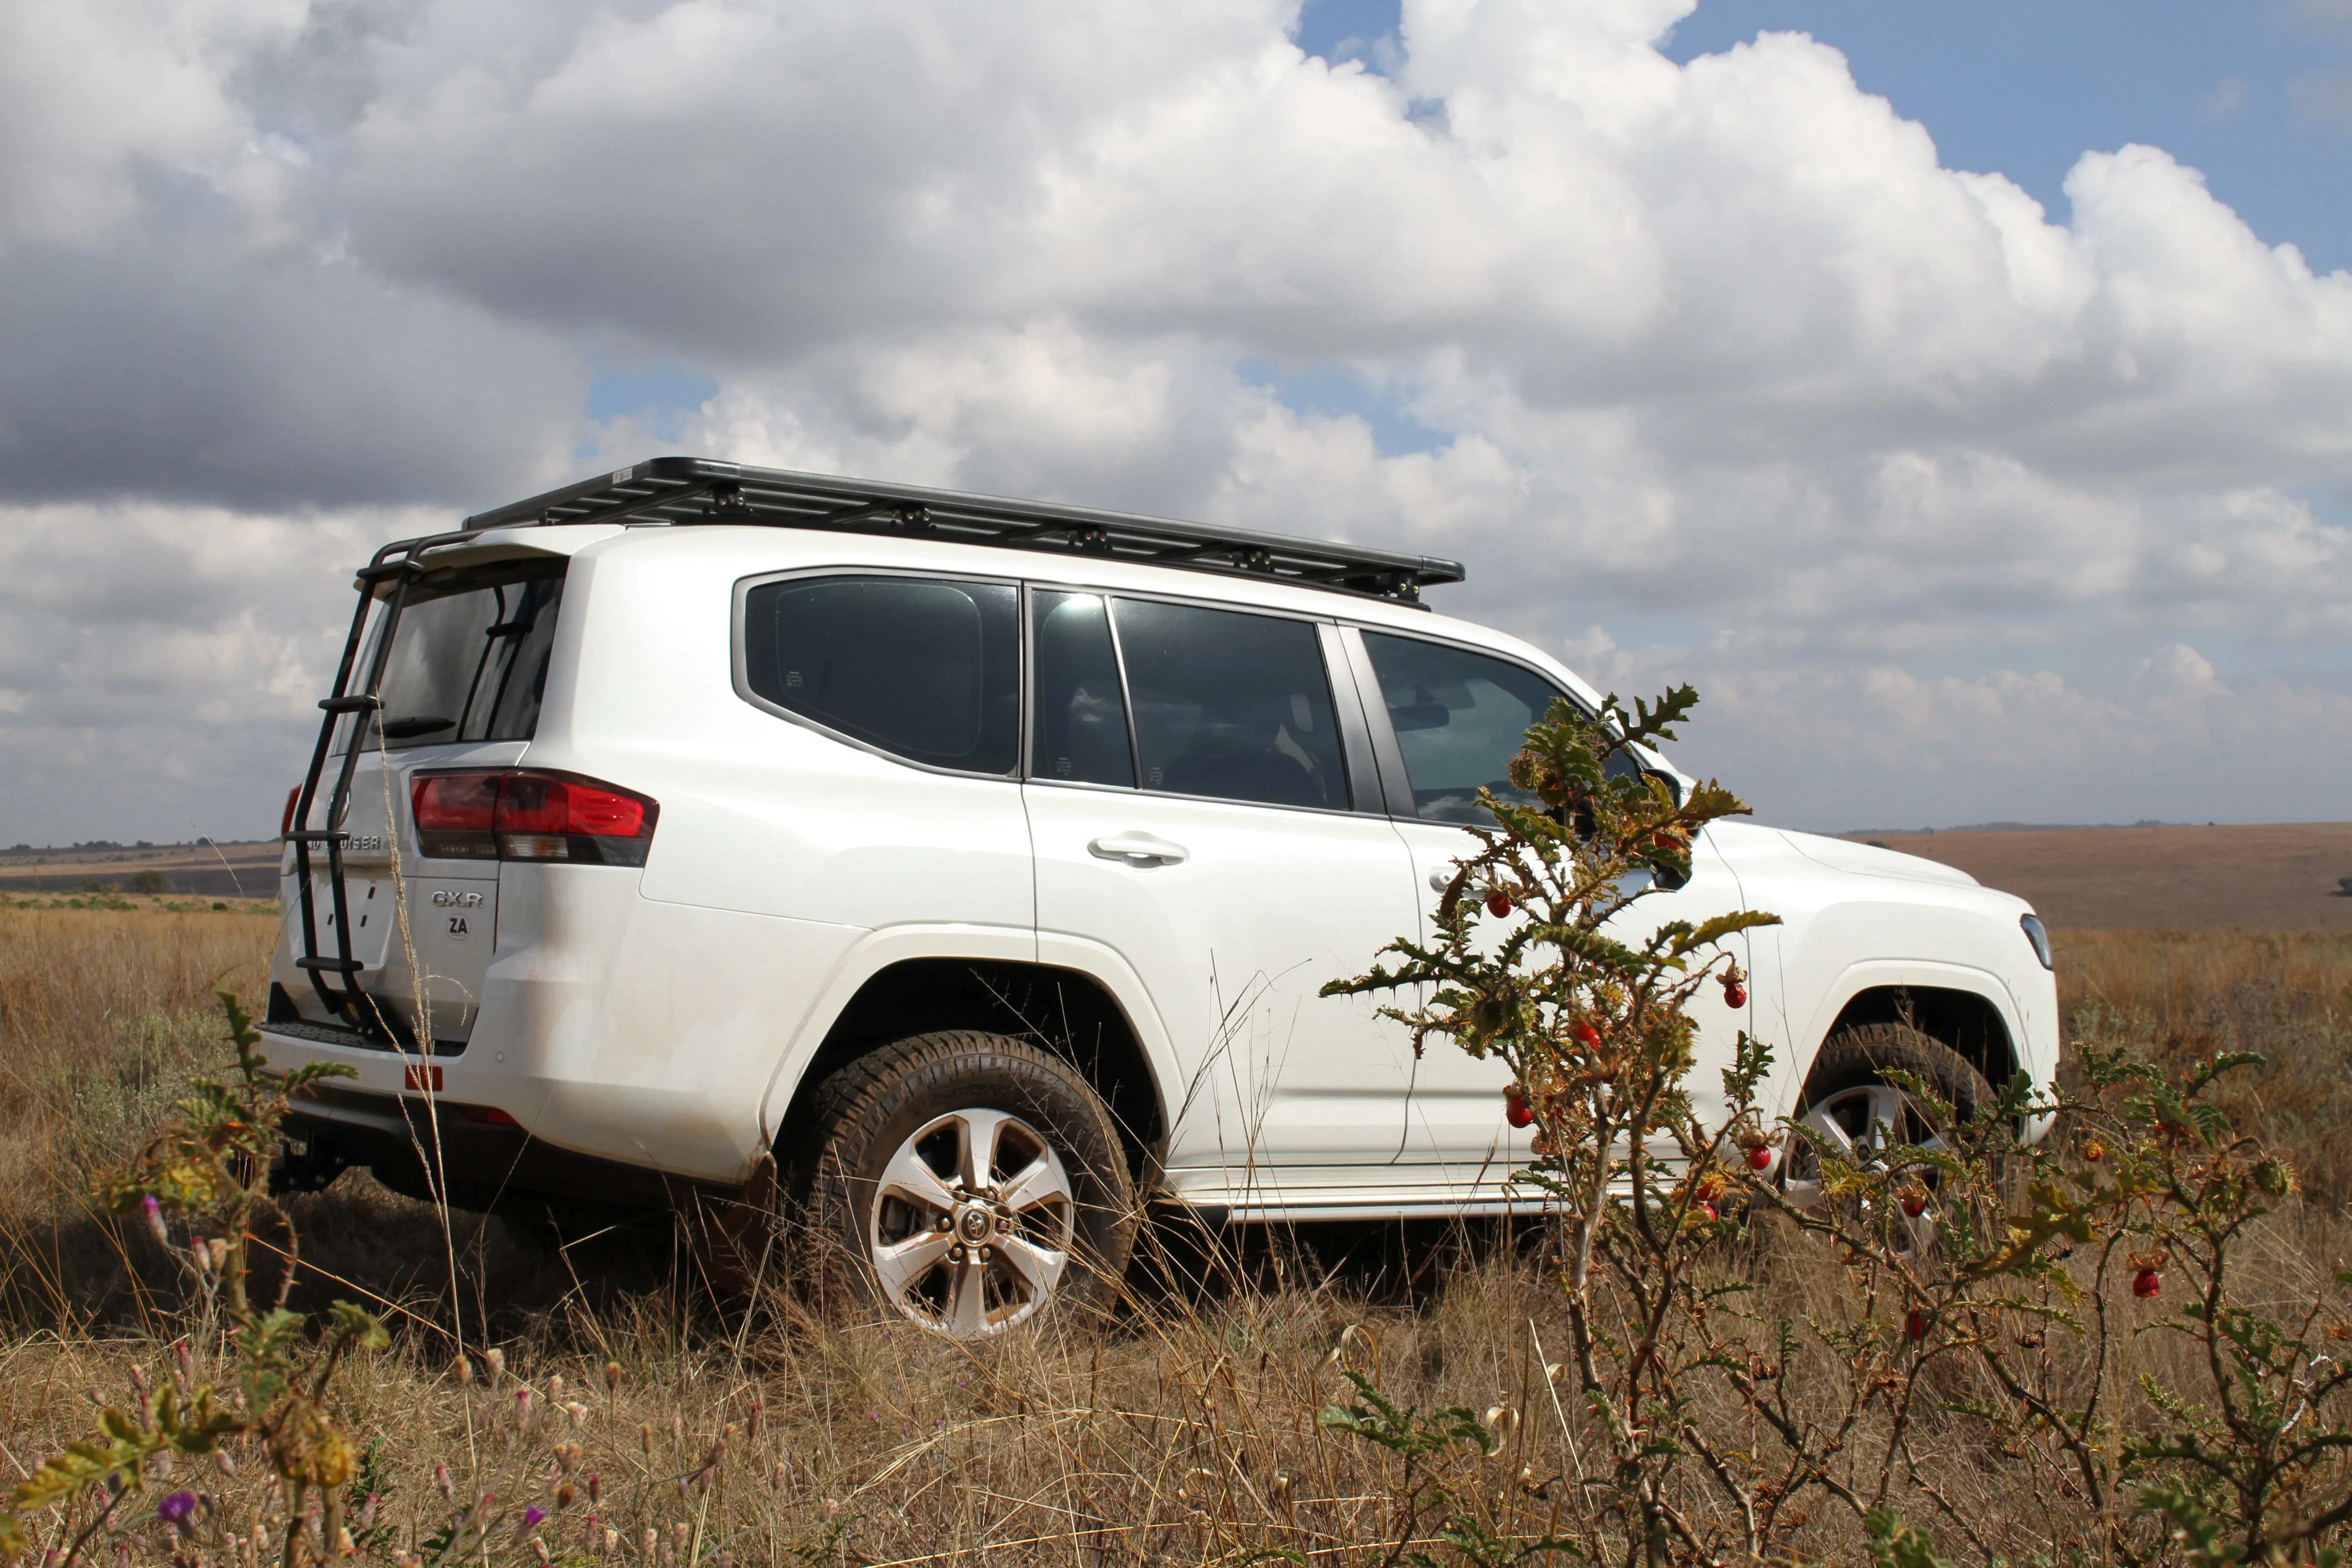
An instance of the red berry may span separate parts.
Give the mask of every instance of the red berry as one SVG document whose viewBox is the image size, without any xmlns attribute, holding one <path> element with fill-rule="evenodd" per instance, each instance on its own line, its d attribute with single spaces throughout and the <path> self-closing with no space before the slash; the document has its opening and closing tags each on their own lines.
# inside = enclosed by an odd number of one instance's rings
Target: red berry
<svg viewBox="0 0 2352 1568">
<path fill-rule="evenodd" d="M 1901 1207 L 1906 1215 L 1916 1218 L 1922 1215 L 1927 1205 L 1927 1200 L 1924 1194 L 1915 1192 L 1905 1194 L 1901 1201 Z"/>
<path fill-rule="evenodd" d="M 2161 1278 L 2158 1271 L 2152 1268 L 2143 1268 L 2135 1274 L 2132 1284 L 2133 1294 L 2136 1298 L 2144 1300 L 2157 1297 L 2161 1291 Z"/>
<path fill-rule="evenodd" d="M 1773 1162 L 1773 1153 L 1769 1145 L 1759 1143 L 1748 1152 L 1747 1159 L 1752 1169 L 1760 1172 L 1768 1169 Z"/>
<path fill-rule="evenodd" d="M 1571 1034 L 1578 1042 L 1589 1048 L 1598 1048 L 1601 1043 L 1600 1034 L 1589 1021 L 1579 1020 L 1571 1026 Z"/>
<path fill-rule="evenodd" d="M 1740 984 L 1735 982 L 1725 984 L 1725 999 L 1727 1005 L 1736 1009 L 1746 1005 L 1748 998 L 1746 988 Z"/>
<path fill-rule="evenodd" d="M 1523 1129 L 1532 1124 L 1535 1117 L 1523 1097 L 1517 1093 L 1508 1093 L 1506 1098 L 1506 1118 L 1511 1127 Z"/>
<path fill-rule="evenodd" d="M 2083 1145 L 2082 1155 L 2086 1162 L 2096 1163 L 2102 1160 L 2105 1152 L 2103 1144 L 2094 1139 Z"/>
<path fill-rule="evenodd" d="M 1906 1324 L 1906 1338 L 1914 1342 L 1924 1340 L 1929 1331 L 1931 1321 L 1927 1314 L 1923 1310 L 1914 1309 L 1907 1314 Z"/>
<path fill-rule="evenodd" d="M 1513 906 L 1507 896 L 1498 890 L 1488 892 L 1486 900 L 1486 906 L 1492 918 L 1500 919 L 1507 917 L 1512 911 Z"/>
<path fill-rule="evenodd" d="M 1704 1221 L 1712 1223 L 1717 1219 L 1717 1214 L 1712 1204 L 1701 1203 L 1696 1205 L 1695 1213 Z"/>
</svg>

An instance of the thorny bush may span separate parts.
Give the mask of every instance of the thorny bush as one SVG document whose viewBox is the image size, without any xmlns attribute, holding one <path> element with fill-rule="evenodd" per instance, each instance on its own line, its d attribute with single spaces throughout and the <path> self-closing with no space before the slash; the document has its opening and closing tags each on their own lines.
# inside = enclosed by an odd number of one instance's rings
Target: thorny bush
<svg viewBox="0 0 2352 1568">
<path fill-rule="evenodd" d="M 1740 1031 L 1723 1059 L 1702 1060 L 1689 1004 L 1708 983 L 1740 1002 L 1739 933 L 1778 920 L 1754 910 L 1642 927 L 1643 900 L 1690 878 L 1692 844 L 1709 824 L 1748 809 L 1713 781 L 1685 790 L 1640 765 L 1634 747 L 1671 739 L 1697 700 L 1688 686 L 1627 711 L 1612 696 L 1596 716 L 1559 700 L 1509 766 L 1513 799 L 1480 792 L 1491 819 L 1442 894 L 1433 941 L 1392 942 L 1386 963 L 1325 991 L 1402 993 L 1387 1016 L 1514 1071 L 1513 1112 L 1533 1120 L 1533 1163 L 1517 1178 L 1547 1200 L 1547 1265 L 1565 1297 L 1569 1345 L 1551 1379 L 1581 1419 L 1559 1412 L 1572 1474 L 1508 1468 L 1517 1411 L 1400 1410 L 1361 1369 L 1345 1368 L 1354 1395 L 1319 1418 L 1391 1451 L 1398 1466 L 1388 1561 L 1509 1563 L 1541 1557 L 1652 1564 L 1802 1559 L 1830 1510 L 1883 1563 L 1937 1562 L 1926 1519 L 1988 1562 L 2002 1551 L 1955 1500 L 1990 1469 L 2038 1500 L 2042 1555 L 2125 1563 L 2331 1563 L 2352 1507 L 2352 1439 L 2338 1342 L 2352 1338 L 2352 1273 L 2338 1273 L 2292 1302 L 2253 1302 L 2232 1293 L 2231 1269 L 2297 1179 L 2288 1166 L 2232 1130 L 2210 1091 L 2252 1056 L 2217 1056 L 2172 1079 L 2095 1038 L 2083 1040 L 2066 1097 L 2042 1100 L 2024 1073 L 1966 1117 L 1910 1074 L 1887 1072 L 1930 1132 L 1911 1145 L 1891 1127 L 1848 1145 L 1766 1110 L 1770 1049 Z M 1809 1256 L 1830 1261 L 1842 1281 L 1822 1307 L 1768 1314 L 1761 1267 Z M 1694 1104 L 1693 1086 L 1712 1067 L 1722 1099 Z"/>
<path fill-rule="evenodd" d="M 131 1409 L 103 1408 L 96 1435 L 46 1460 L 0 1504 L 0 1555 L 19 1556 L 37 1534 L 57 1536 L 44 1560 L 70 1566 L 94 1541 L 148 1525 L 191 1542 L 221 1531 L 205 1495 L 179 1489 L 149 1504 L 150 1485 L 168 1476 L 173 1459 L 214 1455 L 227 1470 L 235 1454 L 257 1447 L 287 1494 L 278 1553 L 286 1568 L 349 1546 L 343 1502 L 362 1460 L 329 1404 L 336 1373 L 349 1352 L 381 1349 L 387 1338 L 377 1320 L 349 1302 L 335 1302 L 315 1342 L 303 1318 L 282 1305 L 298 1258 L 295 1233 L 267 1189 L 289 1098 L 318 1079 L 352 1075 L 350 1068 L 322 1063 L 269 1074 L 249 1016 L 231 992 L 219 992 L 235 1049 L 235 1081 L 197 1080 L 177 1120 L 154 1137 L 128 1168 L 101 1177 L 99 1195 L 111 1213 L 141 1216 L 156 1244 L 176 1255 L 194 1294 L 194 1331 L 176 1345 L 173 1377 L 157 1389 L 140 1386 Z M 226 1390 L 199 1380 L 200 1368 L 225 1353 L 232 1381 Z M 256 1248 L 266 1256 L 258 1278 L 272 1281 L 256 1299 Z"/>
</svg>

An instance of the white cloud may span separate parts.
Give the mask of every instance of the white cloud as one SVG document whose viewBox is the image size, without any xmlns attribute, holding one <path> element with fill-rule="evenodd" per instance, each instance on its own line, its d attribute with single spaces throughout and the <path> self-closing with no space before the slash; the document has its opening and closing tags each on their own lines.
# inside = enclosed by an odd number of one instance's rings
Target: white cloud
<svg viewBox="0 0 2352 1568">
<path fill-rule="evenodd" d="M 2236 700 L 2189 691 L 2169 647 L 2294 646 L 2314 670 L 2352 663 L 2352 537 L 2323 499 L 2352 483 L 2352 281 L 2263 241 L 2165 152 L 2136 146 L 2082 158 L 2060 223 L 2000 174 L 1943 169 L 1929 132 L 1857 88 L 1834 47 L 1782 34 L 1678 67 L 1652 47 L 1689 0 L 1410 0 L 1389 77 L 1301 56 L 1285 0 L 1204 0 L 1196 5 L 649 0 L 596 10 L 470 0 L 200 0 L 156 27 L 131 9 L 27 0 L 1 73 L 0 286 L 25 307 L 0 321 L 0 497 L 64 507 L 121 552 L 25 554 L 107 584 L 168 514 L 258 553 L 314 511 L 340 540 L 381 521 L 357 506 L 485 503 L 650 447 L 644 424 L 583 420 L 587 345 L 709 371 L 720 391 L 683 420 L 686 445 L 757 461 L 1073 499 L 1412 546 L 1468 560 L 1474 579 L 1446 603 L 1582 652 L 1624 679 L 1714 679 L 1706 732 L 1808 821 L 1838 820 L 1813 759 L 1835 757 L 1858 803 L 1907 791 L 1962 816 L 2019 816 L 2054 775 L 2135 816 L 2199 780 L 2198 817 L 2272 813 L 2265 782 L 2216 764 L 2152 778 L 2140 735 L 2229 737 L 2255 693 L 2287 706 L 2326 749 L 2352 731 L 2339 692 L 2207 670 Z M 128 659 L 0 668 L 14 725 L 62 710 L 131 713 L 144 656 L 249 698 L 257 738 L 304 679 L 268 607 L 231 585 L 164 608 L 150 594 L 90 598 L 73 625 Z M 1428 451 L 1382 452 L 1370 418 L 1285 405 L 1264 366 L 1339 367 L 1439 438 Z M 208 616 L 185 648 L 158 641 L 173 615 Z"/>
</svg>

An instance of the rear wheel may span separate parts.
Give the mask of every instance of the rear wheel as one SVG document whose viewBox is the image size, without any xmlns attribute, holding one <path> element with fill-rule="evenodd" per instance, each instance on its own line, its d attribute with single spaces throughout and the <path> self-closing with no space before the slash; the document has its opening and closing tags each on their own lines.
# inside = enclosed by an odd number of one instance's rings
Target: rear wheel
<svg viewBox="0 0 2352 1568">
<path fill-rule="evenodd" d="M 1839 1157 L 1864 1169 L 1884 1163 L 1894 1150 L 1907 1147 L 1933 1152 L 1943 1148 L 1950 1129 L 1934 1109 L 1888 1079 L 1889 1072 L 1906 1074 L 1951 1108 L 1954 1120 L 1965 1123 L 1997 1097 L 1979 1071 L 1951 1047 L 1913 1028 L 1898 1024 L 1876 1024 L 1847 1029 L 1827 1040 L 1816 1058 L 1795 1120 L 1823 1141 Z M 1895 1227 L 1898 1249 L 1906 1253 L 1930 1245 L 1937 1232 L 1933 1198 L 1937 1173 L 1930 1168 L 1913 1173 L 1919 1188 L 1929 1194 L 1927 1205 L 1916 1216 L 1897 1212 L 1883 1217 Z M 1809 1207 L 1822 1200 L 1820 1158 L 1810 1142 L 1794 1141 L 1784 1171 L 1784 1192 L 1791 1203 Z"/>
<path fill-rule="evenodd" d="M 883 1047 L 837 1071 L 818 1091 L 819 1139 L 808 1188 L 819 1278 L 948 1338 L 978 1339 L 1100 1301 L 1114 1290 L 1132 1247 L 1135 1223 L 1132 1190 L 1118 1138 L 1100 1100 L 1069 1065 L 1035 1046 L 992 1034 L 952 1032 L 919 1036 Z"/>
</svg>

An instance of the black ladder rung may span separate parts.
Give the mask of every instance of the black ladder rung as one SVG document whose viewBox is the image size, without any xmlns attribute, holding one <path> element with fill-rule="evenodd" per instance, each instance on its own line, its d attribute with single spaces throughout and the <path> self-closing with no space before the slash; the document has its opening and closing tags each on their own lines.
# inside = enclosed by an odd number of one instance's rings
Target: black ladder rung
<svg viewBox="0 0 2352 1568">
<path fill-rule="evenodd" d="M 356 959 L 326 958 L 304 956 L 295 959 L 296 967 L 302 970 L 352 974 L 363 972 L 367 965 Z"/>
<path fill-rule="evenodd" d="M 371 711 L 381 707 L 381 697 L 370 694 L 354 694 L 341 697 L 320 700 L 318 705 L 320 710 L 331 713 Z"/>
</svg>

